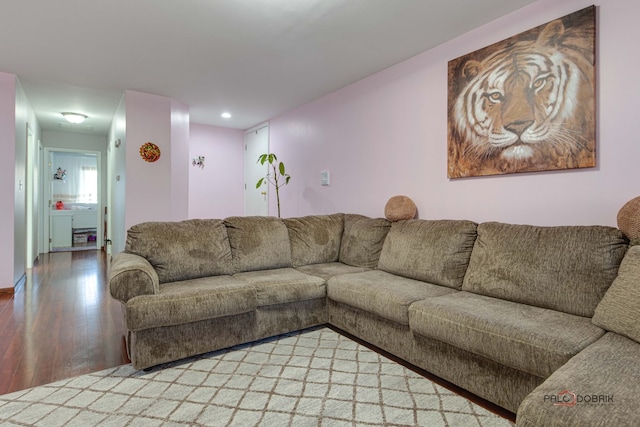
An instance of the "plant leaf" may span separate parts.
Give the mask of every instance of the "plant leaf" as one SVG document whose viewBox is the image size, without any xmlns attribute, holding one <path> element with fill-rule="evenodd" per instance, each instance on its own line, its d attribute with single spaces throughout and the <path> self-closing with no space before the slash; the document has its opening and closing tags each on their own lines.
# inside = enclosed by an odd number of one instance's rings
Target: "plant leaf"
<svg viewBox="0 0 640 427">
<path fill-rule="evenodd" d="M 265 178 L 260 178 L 256 185 L 256 189 L 260 187 L 264 182 Z"/>
<path fill-rule="evenodd" d="M 286 176 L 285 185 L 288 184 L 291 177 L 288 175 Z"/>
<path fill-rule="evenodd" d="M 279 165 L 279 171 L 281 175 L 285 175 L 285 166 L 283 162 L 280 162 Z"/>
</svg>

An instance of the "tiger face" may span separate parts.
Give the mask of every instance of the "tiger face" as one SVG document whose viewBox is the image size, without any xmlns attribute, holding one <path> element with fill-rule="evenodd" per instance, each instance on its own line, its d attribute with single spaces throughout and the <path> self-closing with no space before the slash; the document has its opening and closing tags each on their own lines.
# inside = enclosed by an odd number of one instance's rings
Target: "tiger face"
<svg viewBox="0 0 640 427">
<path fill-rule="evenodd" d="M 467 60 L 462 68 L 461 80 L 464 84 L 450 111 L 455 142 L 455 146 L 450 148 L 450 157 L 457 161 L 457 169 L 453 171 L 450 160 L 450 176 L 460 176 L 580 167 L 593 152 L 588 136 L 596 132 L 592 105 L 593 91 L 593 65 L 579 50 L 567 48 L 561 43 L 566 32 L 560 19 L 546 25 L 536 40 L 515 43 L 481 60 Z"/>
</svg>

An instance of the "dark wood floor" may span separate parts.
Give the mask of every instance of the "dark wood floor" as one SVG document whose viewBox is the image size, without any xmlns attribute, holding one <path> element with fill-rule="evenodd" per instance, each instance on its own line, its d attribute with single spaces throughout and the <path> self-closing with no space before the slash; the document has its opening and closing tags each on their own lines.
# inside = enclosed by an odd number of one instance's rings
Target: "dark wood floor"
<svg viewBox="0 0 640 427">
<path fill-rule="evenodd" d="M 106 275 L 108 264 L 106 253 L 97 250 L 41 254 L 38 263 L 27 275 L 26 280 L 16 290 L 13 296 L 0 297 L 0 394 L 24 389 L 128 363 L 124 341 L 124 329 L 120 303 L 112 299 L 108 293 Z"/>
</svg>

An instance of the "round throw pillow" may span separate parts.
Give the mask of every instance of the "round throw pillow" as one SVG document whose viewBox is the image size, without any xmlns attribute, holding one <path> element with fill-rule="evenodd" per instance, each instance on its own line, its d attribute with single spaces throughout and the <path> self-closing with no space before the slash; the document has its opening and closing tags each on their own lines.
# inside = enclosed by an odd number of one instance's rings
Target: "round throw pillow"
<svg viewBox="0 0 640 427">
<path fill-rule="evenodd" d="M 408 197 L 403 195 L 398 195 L 390 198 L 386 204 L 385 209 L 385 217 L 390 221 L 395 221 L 411 219 L 415 217 L 417 210 L 415 203 Z"/>
<path fill-rule="evenodd" d="M 618 212 L 617 219 L 618 228 L 631 240 L 635 241 L 640 239 L 640 197 L 636 197 L 627 202 Z"/>
</svg>

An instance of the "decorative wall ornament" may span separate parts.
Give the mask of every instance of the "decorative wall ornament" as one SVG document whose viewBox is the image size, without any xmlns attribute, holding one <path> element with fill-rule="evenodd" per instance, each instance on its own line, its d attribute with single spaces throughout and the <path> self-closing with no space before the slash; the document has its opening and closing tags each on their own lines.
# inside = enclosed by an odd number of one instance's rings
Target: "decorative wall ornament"
<svg viewBox="0 0 640 427">
<path fill-rule="evenodd" d="M 596 165 L 595 112 L 596 73 L 595 68 L 595 6 L 591 6 L 492 45 L 450 61 L 448 65 L 448 178 L 593 167 Z"/>
<path fill-rule="evenodd" d="M 54 180 L 65 180 L 67 175 L 67 172 L 60 167 L 58 167 L 53 177 Z"/>
<path fill-rule="evenodd" d="M 204 156 L 197 156 L 199 157 L 194 157 L 192 160 L 192 165 L 195 166 L 199 166 L 200 168 L 204 168 L 204 164 L 205 158 Z"/>
<path fill-rule="evenodd" d="M 147 162 L 153 162 L 157 161 L 160 157 L 161 153 L 160 148 L 155 144 L 151 142 L 147 142 L 141 146 L 139 151 L 141 158 Z"/>
</svg>

